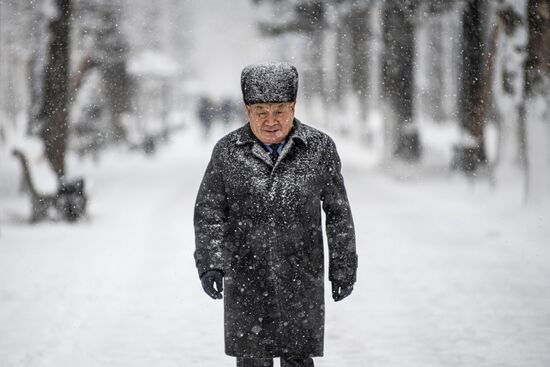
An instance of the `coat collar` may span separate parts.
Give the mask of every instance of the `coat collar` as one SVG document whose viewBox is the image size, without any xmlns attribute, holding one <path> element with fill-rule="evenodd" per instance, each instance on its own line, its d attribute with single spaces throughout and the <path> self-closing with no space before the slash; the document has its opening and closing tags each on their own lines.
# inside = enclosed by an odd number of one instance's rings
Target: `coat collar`
<svg viewBox="0 0 550 367">
<path fill-rule="evenodd" d="M 299 120 L 295 118 L 293 122 L 293 126 L 290 131 L 288 140 L 299 141 L 307 147 L 308 143 L 307 132 L 303 125 Z M 248 123 L 238 130 L 237 139 L 235 144 L 240 146 L 256 142 L 262 144 L 254 135 Z"/>
</svg>

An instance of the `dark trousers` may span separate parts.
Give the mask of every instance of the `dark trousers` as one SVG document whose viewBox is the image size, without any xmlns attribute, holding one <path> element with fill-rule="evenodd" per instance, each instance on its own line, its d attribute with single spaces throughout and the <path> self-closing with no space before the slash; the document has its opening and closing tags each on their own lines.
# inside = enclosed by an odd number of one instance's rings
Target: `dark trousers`
<svg viewBox="0 0 550 367">
<path fill-rule="evenodd" d="M 269 358 L 264 359 L 242 358 L 237 358 L 237 367 L 273 367 L 273 359 Z M 314 367 L 313 358 L 299 359 L 285 358 L 281 357 L 281 367 Z"/>
</svg>

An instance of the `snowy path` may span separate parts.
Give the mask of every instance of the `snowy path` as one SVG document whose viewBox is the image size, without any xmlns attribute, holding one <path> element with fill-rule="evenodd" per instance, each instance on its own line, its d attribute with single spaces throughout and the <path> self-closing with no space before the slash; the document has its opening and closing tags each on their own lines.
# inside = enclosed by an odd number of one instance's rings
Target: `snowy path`
<svg viewBox="0 0 550 367">
<path fill-rule="evenodd" d="M 340 145 L 348 188 L 358 231 L 360 263 L 359 281 L 354 294 L 342 303 L 327 302 L 327 327 L 324 358 L 316 359 L 316 366 L 411 366 L 524 366 L 543 367 L 550 365 L 550 227 L 549 205 L 525 209 L 518 204 L 513 189 L 506 185 L 491 193 L 484 184 L 473 187 L 457 178 L 436 176 L 419 179 L 400 179 L 390 174 L 346 163 L 346 145 Z M 189 137 L 181 137 L 152 160 L 114 154 L 100 166 L 85 167 L 94 184 L 90 221 L 77 226 L 44 224 L 32 227 L 10 220 L 9 208 L 0 203 L 0 366 L 233 366 L 235 361 L 223 355 L 222 303 L 209 300 L 202 292 L 193 265 L 192 211 L 194 198 L 210 151 Z"/>
</svg>

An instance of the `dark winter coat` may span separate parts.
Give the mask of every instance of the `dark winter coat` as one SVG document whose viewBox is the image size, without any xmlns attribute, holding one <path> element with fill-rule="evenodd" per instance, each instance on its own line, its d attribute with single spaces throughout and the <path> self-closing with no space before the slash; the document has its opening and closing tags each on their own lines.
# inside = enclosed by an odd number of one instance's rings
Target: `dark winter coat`
<svg viewBox="0 0 550 367">
<path fill-rule="evenodd" d="M 333 141 L 325 134 L 295 120 L 287 142 L 277 162 L 274 166 L 268 153 L 246 125 L 222 138 L 215 147 L 200 188 L 195 206 L 196 264 L 200 275 L 211 269 L 221 269 L 224 273 L 225 346 L 227 355 L 243 357 L 271 357 L 288 356 L 295 357 L 322 356 L 324 327 L 324 273 L 323 240 L 321 222 L 321 205 L 326 214 L 326 226 L 329 254 L 329 279 L 350 283 L 355 282 L 357 262 L 353 221 L 340 169 L 340 161 Z"/>
</svg>

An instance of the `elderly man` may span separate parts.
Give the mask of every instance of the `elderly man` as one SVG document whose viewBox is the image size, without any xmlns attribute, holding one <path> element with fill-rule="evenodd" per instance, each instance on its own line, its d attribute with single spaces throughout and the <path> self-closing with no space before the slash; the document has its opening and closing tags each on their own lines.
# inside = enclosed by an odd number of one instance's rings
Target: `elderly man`
<svg viewBox="0 0 550 367">
<path fill-rule="evenodd" d="M 336 302 L 351 294 L 356 277 L 357 260 L 353 221 L 340 169 L 340 161 L 333 141 L 325 134 L 302 123 L 294 117 L 298 82 L 297 68 L 286 63 L 269 63 L 249 66 L 242 71 L 241 86 L 248 119 L 247 124 L 223 137 L 215 146 L 196 200 L 194 221 L 196 238 L 195 261 L 204 290 L 211 298 L 220 299 L 224 294 L 225 346 L 226 354 L 237 357 L 237 367 L 273 366 L 273 357 L 281 357 L 281 366 L 313 366 L 312 357 L 323 356 L 324 316 L 324 264 L 321 208 L 325 211 L 329 256 L 329 279 L 332 283 L 332 297 Z"/>
</svg>

